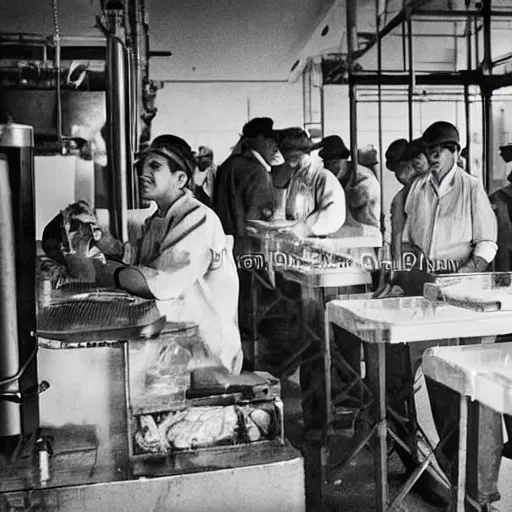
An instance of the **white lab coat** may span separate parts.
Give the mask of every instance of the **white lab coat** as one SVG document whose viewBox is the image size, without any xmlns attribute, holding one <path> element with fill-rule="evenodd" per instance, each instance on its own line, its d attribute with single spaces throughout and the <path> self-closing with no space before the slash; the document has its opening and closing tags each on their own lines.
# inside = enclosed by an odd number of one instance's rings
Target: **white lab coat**
<svg viewBox="0 0 512 512">
<path fill-rule="evenodd" d="M 321 166 L 311 165 L 307 168 L 294 172 L 286 191 L 286 214 L 287 218 L 303 221 L 309 225 L 314 236 L 328 236 L 339 230 L 346 220 L 346 203 L 344 190 L 338 180 L 332 173 Z"/>
<path fill-rule="evenodd" d="M 453 261 L 460 267 L 473 255 L 478 256 L 490 263 L 494 259 L 497 248 L 497 225 L 495 216 L 485 191 L 478 179 L 468 174 L 455 164 L 438 186 L 430 174 L 419 178 L 412 184 L 405 203 L 406 220 L 401 242 L 420 249 L 428 259 L 444 262 Z"/>
<path fill-rule="evenodd" d="M 237 272 L 232 252 L 232 238 L 225 235 L 219 219 L 214 212 L 196 199 L 188 191 L 172 205 L 164 216 L 157 211 L 145 221 L 141 236 L 132 255 L 132 262 L 143 275 L 151 292 L 158 301 L 158 307 L 168 321 L 196 323 L 206 354 L 201 355 L 202 346 L 193 357 L 201 359 L 199 367 L 220 367 L 234 374 L 240 373 L 243 360 L 238 322 L 238 303 L 239 285 Z"/>
</svg>

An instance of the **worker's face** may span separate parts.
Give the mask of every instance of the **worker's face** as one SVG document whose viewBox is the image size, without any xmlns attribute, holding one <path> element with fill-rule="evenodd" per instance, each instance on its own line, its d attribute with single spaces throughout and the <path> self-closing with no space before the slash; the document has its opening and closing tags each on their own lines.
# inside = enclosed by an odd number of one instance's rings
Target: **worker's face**
<svg viewBox="0 0 512 512">
<path fill-rule="evenodd" d="M 209 156 L 203 156 L 198 158 L 198 167 L 200 171 L 205 171 L 206 169 L 212 165 L 212 158 Z"/>
<path fill-rule="evenodd" d="M 395 172 L 396 179 L 404 186 L 405 186 L 412 182 L 417 175 L 415 170 L 411 161 L 404 161 L 400 162 L 396 165 Z"/>
<path fill-rule="evenodd" d="M 330 158 L 328 159 L 324 159 L 323 162 L 324 167 L 329 170 L 334 174 L 337 176 L 341 173 L 342 169 L 342 164 L 341 166 L 342 161 L 338 158 Z"/>
<path fill-rule="evenodd" d="M 428 172 L 429 168 L 429 162 L 426 155 L 424 153 L 420 153 L 419 155 L 412 159 L 411 163 L 414 170 L 417 175 L 424 175 Z"/>
<path fill-rule="evenodd" d="M 441 145 L 435 145 L 437 146 L 432 146 L 427 149 L 427 155 L 429 162 L 430 166 L 430 170 L 435 173 L 440 173 L 449 171 L 453 167 L 455 160 L 457 156 L 456 152 L 452 152 L 448 148 Z"/>
<path fill-rule="evenodd" d="M 282 156 L 279 150 L 277 142 L 273 137 L 268 137 L 262 134 L 261 134 L 251 140 L 251 147 L 260 153 L 260 154 L 268 164 L 272 166 L 276 166 L 282 164 L 283 162 Z"/>
<path fill-rule="evenodd" d="M 293 172 L 302 169 L 306 167 L 310 164 L 311 159 L 309 154 L 302 151 L 294 150 L 286 151 L 283 155 L 288 168 Z"/>
<path fill-rule="evenodd" d="M 140 179 L 142 197 L 146 200 L 153 200 L 157 202 L 161 199 L 167 198 L 175 195 L 186 186 L 187 178 L 185 172 L 177 169 L 177 166 L 171 169 L 171 164 L 169 160 L 164 157 L 150 153 L 145 159 L 143 163 Z"/>
</svg>

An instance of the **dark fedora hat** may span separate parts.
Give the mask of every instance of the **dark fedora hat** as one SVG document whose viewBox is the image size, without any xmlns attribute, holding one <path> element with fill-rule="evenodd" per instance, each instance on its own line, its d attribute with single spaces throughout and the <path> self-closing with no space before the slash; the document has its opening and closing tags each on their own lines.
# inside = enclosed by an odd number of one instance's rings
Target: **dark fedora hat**
<svg viewBox="0 0 512 512">
<path fill-rule="evenodd" d="M 394 172 L 394 169 L 399 162 L 406 160 L 405 156 L 409 143 L 405 138 L 395 140 L 391 143 L 385 153 L 386 167 Z"/>
<path fill-rule="evenodd" d="M 262 117 L 260 118 L 254 118 L 247 122 L 242 129 L 242 133 L 244 137 L 250 138 L 254 138 L 260 135 L 271 138 L 277 138 L 276 132 L 273 128 L 273 119 L 266 117 Z"/>
<path fill-rule="evenodd" d="M 319 155 L 323 160 L 336 159 L 334 158 L 344 159 L 348 159 L 350 156 L 350 150 L 346 146 L 343 140 L 338 135 L 326 136 L 319 144 L 318 147 L 320 147 Z"/>
</svg>

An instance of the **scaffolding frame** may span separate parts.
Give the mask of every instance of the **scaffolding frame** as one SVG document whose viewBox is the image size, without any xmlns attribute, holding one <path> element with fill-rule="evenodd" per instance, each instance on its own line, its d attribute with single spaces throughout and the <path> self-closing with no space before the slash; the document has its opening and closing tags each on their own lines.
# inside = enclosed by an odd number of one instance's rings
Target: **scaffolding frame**
<svg viewBox="0 0 512 512">
<path fill-rule="evenodd" d="M 483 160 L 483 178 L 485 189 L 489 192 L 492 176 L 490 153 L 492 149 L 492 95 L 495 90 L 512 85 L 512 73 L 497 74 L 493 73 L 494 68 L 512 57 L 508 54 L 492 61 L 491 23 L 494 18 L 507 18 L 512 20 L 512 10 L 492 10 L 492 0 L 482 0 L 480 9 L 470 9 L 471 1 L 465 0 L 466 10 L 427 10 L 429 0 L 413 0 L 403 4 L 402 8 L 396 16 L 383 26 L 381 24 L 383 0 L 375 0 L 376 32 L 363 49 L 358 49 L 357 17 L 357 0 L 346 0 L 347 40 L 347 65 L 349 97 L 351 152 L 357 164 L 357 88 L 362 85 L 376 85 L 378 92 L 379 154 L 383 155 L 382 138 L 382 85 L 407 85 L 407 91 L 409 136 L 412 140 L 414 130 L 413 107 L 415 85 L 441 86 L 446 85 L 461 85 L 464 89 L 464 97 L 466 124 L 466 140 L 468 155 L 467 162 L 471 163 L 471 133 L 472 123 L 470 109 L 471 98 L 470 86 L 479 86 L 482 102 Z M 465 21 L 466 69 L 461 71 L 420 73 L 416 72 L 413 52 L 414 36 L 412 25 L 414 19 L 418 18 L 425 23 L 432 21 L 431 17 L 451 18 Z M 384 73 L 382 67 L 382 40 L 395 29 L 402 26 L 402 39 L 404 66 L 404 73 Z M 355 62 L 375 46 L 377 47 L 377 71 L 355 71 Z M 482 31 L 483 47 L 481 56 L 478 39 L 480 30 Z M 381 156 L 379 175 L 382 184 L 383 165 Z M 475 70 L 473 64 L 476 60 L 477 65 Z"/>
</svg>

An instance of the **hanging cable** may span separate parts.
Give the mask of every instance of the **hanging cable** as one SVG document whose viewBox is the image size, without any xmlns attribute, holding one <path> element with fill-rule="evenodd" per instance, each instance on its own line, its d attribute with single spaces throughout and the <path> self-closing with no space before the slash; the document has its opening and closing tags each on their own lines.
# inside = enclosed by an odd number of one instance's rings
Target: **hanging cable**
<svg viewBox="0 0 512 512">
<path fill-rule="evenodd" d="M 62 152 L 63 146 L 62 121 L 61 81 L 61 40 L 58 15 L 58 0 L 51 0 L 53 19 L 54 31 L 53 42 L 54 40 L 55 50 L 54 64 L 56 83 L 57 107 L 57 130 L 59 145 Z"/>
</svg>

